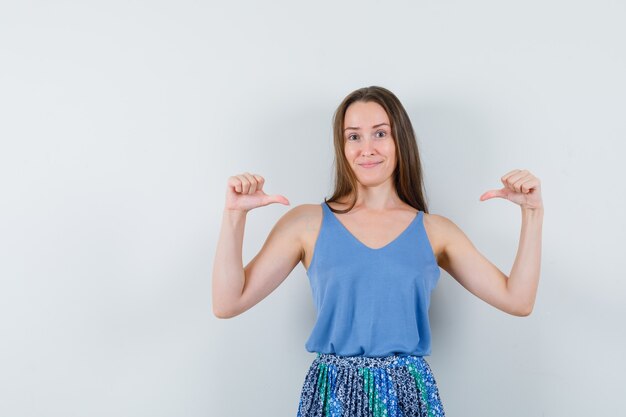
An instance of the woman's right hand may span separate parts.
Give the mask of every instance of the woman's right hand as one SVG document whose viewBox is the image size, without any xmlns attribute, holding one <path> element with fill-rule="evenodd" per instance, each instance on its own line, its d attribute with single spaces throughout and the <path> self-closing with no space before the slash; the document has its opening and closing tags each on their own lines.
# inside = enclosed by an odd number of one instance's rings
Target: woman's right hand
<svg viewBox="0 0 626 417">
<path fill-rule="evenodd" d="M 237 210 L 246 212 L 258 207 L 265 206 L 273 203 L 290 204 L 286 197 L 279 195 L 267 195 L 262 189 L 265 181 L 262 176 L 246 172 L 228 178 L 225 203 L 225 209 L 230 210 Z"/>
</svg>

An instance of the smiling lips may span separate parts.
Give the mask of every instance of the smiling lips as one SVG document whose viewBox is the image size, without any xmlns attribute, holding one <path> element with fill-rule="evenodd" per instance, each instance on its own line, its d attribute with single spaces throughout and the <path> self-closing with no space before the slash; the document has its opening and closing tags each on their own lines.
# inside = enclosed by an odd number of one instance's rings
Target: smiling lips
<svg viewBox="0 0 626 417">
<path fill-rule="evenodd" d="M 366 168 L 370 168 L 376 166 L 382 162 L 382 161 L 378 162 L 371 162 L 363 164 L 358 164 L 362 167 Z"/>
</svg>

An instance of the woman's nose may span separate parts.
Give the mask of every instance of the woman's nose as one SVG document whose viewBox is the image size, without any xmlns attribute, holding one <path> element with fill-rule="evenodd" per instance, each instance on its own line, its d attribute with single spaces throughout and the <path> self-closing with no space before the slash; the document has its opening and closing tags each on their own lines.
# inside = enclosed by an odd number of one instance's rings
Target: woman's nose
<svg viewBox="0 0 626 417">
<path fill-rule="evenodd" d="M 372 140 L 368 139 L 364 141 L 363 142 L 361 150 L 361 154 L 366 155 L 371 155 L 374 151 L 374 144 Z"/>
</svg>

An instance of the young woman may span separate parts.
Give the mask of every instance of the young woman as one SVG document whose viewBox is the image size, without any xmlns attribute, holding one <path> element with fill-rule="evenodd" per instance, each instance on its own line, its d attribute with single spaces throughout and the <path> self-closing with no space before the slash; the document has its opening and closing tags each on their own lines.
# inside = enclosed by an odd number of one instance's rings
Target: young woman
<svg viewBox="0 0 626 417">
<path fill-rule="evenodd" d="M 222 225 L 214 263 L 212 297 L 214 315 L 220 318 L 229 318 L 245 312 L 272 292 L 301 261 L 307 270 L 317 310 L 317 320 L 305 348 L 317 354 L 305 377 L 298 409 L 298 417 L 327 416 L 357 417 L 376 416 L 445 416 L 434 376 L 424 357 L 430 354 L 430 328 L 428 318 L 430 295 L 438 280 L 441 267 L 474 295 L 502 311 L 519 316 L 529 315 L 533 308 L 540 274 L 541 240 L 543 209 L 539 179 L 526 170 L 514 169 L 500 177 L 504 188 L 485 192 L 479 199 L 504 198 L 520 206 L 522 219 L 519 247 L 511 272 L 507 276 L 477 250 L 463 232 L 447 217 L 429 213 L 424 196 L 421 163 L 413 129 L 406 111 L 393 93 L 381 87 L 372 86 L 355 90 L 344 99 L 334 115 L 335 187 L 333 195 L 320 204 L 303 204 L 291 209 L 278 220 L 258 254 L 243 268 L 242 245 L 246 215 L 252 209 L 273 203 L 290 204 L 284 196 L 264 194 L 264 177 L 246 172 L 228 179 Z"/>
</svg>

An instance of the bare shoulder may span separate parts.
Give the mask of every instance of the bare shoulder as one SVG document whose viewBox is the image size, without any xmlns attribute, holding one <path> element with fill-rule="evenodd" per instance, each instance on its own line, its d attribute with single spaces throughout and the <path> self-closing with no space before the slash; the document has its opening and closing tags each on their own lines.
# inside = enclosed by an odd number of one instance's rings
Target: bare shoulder
<svg viewBox="0 0 626 417">
<path fill-rule="evenodd" d="M 445 248 L 449 243 L 460 230 L 454 222 L 448 218 L 442 215 L 430 213 L 424 213 L 423 219 L 425 228 L 438 264 L 442 267 L 445 263 Z"/>
<path fill-rule="evenodd" d="M 449 269 L 449 265 L 450 259 L 447 257 L 452 247 L 474 247 L 468 236 L 461 230 L 461 228 L 450 219 L 444 216 L 435 214 L 425 214 L 424 219 L 424 224 L 433 247 L 433 251 L 436 255 L 438 265 L 447 270 Z"/>
<path fill-rule="evenodd" d="M 294 228 L 302 233 L 315 229 L 315 226 L 319 227 L 322 219 L 322 207 L 318 204 L 301 204 L 292 208 L 286 213 L 285 213 L 281 219 L 286 223 L 293 226 Z"/>
<path fill-rule="evenodd" d="M 301 249 L 301 260 L 307 265 L 308 256 L 311 251 L 321 226 L 323 216 L 321 204 L 300 204 L 292 208 L 288 211 L 280 218 L 275 227 L 277 230 L 282 231 L 290 235 L 292 241 L 297 241 Z"/>
<path fill-rule="evenodd" d="M 312 258 L 316 240 L 321 227 L 323 215 L 323 211 L 320 204 L 302 204 L 292 208 L 290 211 L 283 216 L 286 222 L 292 226 L 290 228 L 297 237 L 301 250 L 301 255 L 300 260 L 307 271 Z"/>
<path fill-rule="evenodd" d="M 439 214 L 429 213 L 424 213 L 424 222 L 427 227 L 431 227 L 438 230 L 440 229 L 444 229 L 457 227 L 452 220 L 444 216 Z"/>
</svg>

